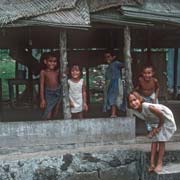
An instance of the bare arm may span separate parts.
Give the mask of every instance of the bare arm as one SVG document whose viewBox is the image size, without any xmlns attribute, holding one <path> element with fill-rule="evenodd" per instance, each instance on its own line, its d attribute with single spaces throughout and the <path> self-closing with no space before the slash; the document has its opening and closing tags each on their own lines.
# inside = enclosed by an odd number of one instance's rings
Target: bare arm
<svg viewBox="0 0 180 180">
<path fill-rule="evenodd" d="M 45 80 L 45 73 L 43 69 L 40 73 L 40 108 L 44 109 L 46 105 L 44 94 L 44 90 Z"/>
<path fill-rule="evenodd" d="M 151 133 L 152 137 L 153 136 L 156 134 L 160 131 L 162 126 L 164 122 L 163 113 L 158 109 L 153 106 L 149 106 L 150 111 L 158 117 L 159 119 L 158 127 L 153 129 Z"/>
<path fill-rule="evenodd" d="M 83 82 L 82 90 L 83 102 L 83 107 L 85 111 L 88 111 L 87 99 L 86 88 L 84 81 Z"/>
<path fill-rule="evenodd" d="M 153 80 L 155 81 L 155 100 L 157 100 L 159 96 L 159 94 L 160 88 L 159 83 L 157 79 Z"/>
<path fill-rule="evenodd" d="M 74 106 L 74 104 L 70 97 L 70 94 L 69 97 L 70 108 L 73 108 Z M 70 84 L 68 79 L 68 89 L 70 89 Z"/>
</svg>

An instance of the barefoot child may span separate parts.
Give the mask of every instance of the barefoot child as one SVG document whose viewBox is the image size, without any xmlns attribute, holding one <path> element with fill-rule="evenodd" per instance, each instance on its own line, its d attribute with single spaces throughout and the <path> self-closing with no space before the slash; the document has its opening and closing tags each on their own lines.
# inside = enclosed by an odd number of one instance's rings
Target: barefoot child
<svg viewBox="0 0 180 180">
<path fill-rule="evenodd" d="M 159 83 L 157 79 L 155 78 L 154 77 L 154 71 L 152 65 L 147 65 L 143 67 L 142 73 L 140 77 L 138 79 L 137 86 L 135 88 L 140 94 L 142 96 L 146 102 L 153 103 L 158 103 L 159 87 Z M 151 129 L 151 128 L 147 122 L 146 125 L 147 131 L 150 131 Z"/>
<path fill-rule="evenodd" d="M 152 65 L 147 65 L 143 67 L 142 73 L 140 77 L 138 79 L 137 86 L 134 88 L 141 94 L 139 95 L 143 96 L 146 102 L 154 103 L 158 103 L 159 87 L 159 83 L 157 79 L 155 78 L 154 77 L 154 71 Z"/>
<path fill-rule="evenodd" d="M 47 53 L 45 59 L 44 57 L 44 61 L 45 69 L 41 70 L 40 75 L 40 107 L 43 111 L 43 119 L 47 120 L 48 119 L 58 118 L 57 117 L 60 109 L 61 93 L 60 82 L 59 78 L 59 74 L 58 63 L 56 55 L 52 53 Z"/>
<path fill-rule="evenodd" d="M 121 74 L 121 70 L 124 66 L 124 64 L 122 62 L 118 61 L 116 57 L 113 52 L 114 51 L 108 50 L 104 53 L 104 57 L 106 62 L 109 65 L 106 70 L 105 77 L 104 97 L 104 99 L 103 111 L 106 112 L 107 112 L 109 109 L 111 113 L 110 117 L 114 118 L 117 117 L 117 111 L 119 108 L 119 110 L 123 109 L 124 111 L 124 106 L 122 109 L 123 101 L 123 86 Z"/>
<path fill-rule="evenodd" d="M 151 151 L 150 164 L 149 168 L 149 172 L 154 171 L 154 172 L 158 172 L 162 170 L 163 158 L 165 150 L 165 142 L 166 142 L 172 137 L 176 130 L 176 124 L 172 113 L 170 109 L 167 107 L 161 104 L 155 104 L 144 102 L 142 96 L 139 95 L 136 91 L 132 91 L 128 96 L 127 99 L 129 108 L 133 109 L 133 114 L 145 121 L 146 121 L 151 125 L 152 129 L 149 133 L 147 137 L 152 138 Z M 155 163 L 156 156 L 157 154 L 157 163 Z"/>
<path fill-rule="evenodd" d="M 83 111 L 87 111 L 88 109 L 86 93 L 86 89 L 84 81 L 81 77 L 81 71 L 79 66 L 77 65 L 73 65 L 70 70 L 70 73 L 71 77 L 72 78 L 68 79 L 69 91 L 69 95 L 71 111 L 72 119 L 79 118 L 77 119 L 82 119 L 83 117 Z"/>
</svg>

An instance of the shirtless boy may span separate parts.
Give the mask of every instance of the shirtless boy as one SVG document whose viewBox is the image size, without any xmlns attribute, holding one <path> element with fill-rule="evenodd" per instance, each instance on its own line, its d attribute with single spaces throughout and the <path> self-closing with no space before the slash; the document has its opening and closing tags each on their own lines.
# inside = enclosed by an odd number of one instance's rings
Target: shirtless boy
<svg viewBox="0 0 180 180">
<path fill-rule="evenodd" d="M 140 94 L 144 97 L 145 101 L 152 103 L 158 103 L 159 88 L 159 84 L 157 79 L 153 77 L 154 75 L 154 71 L 152 66 L 150 65 L 146 65 L 148 66 L 144 66 L 142 72 L 142 77 L 141 75 L 138 79 L 137 85 L 135 89 L 139 91 Z"/>
<path fill-rule="evenodd" d="M 43 114 L 43 119 L 51 119 L 56 118 L 59 112 L 60 107 L 61 95 L 61 91 L 59 75 L 58 63 L 56 55 L 52 53 L 47 53 L 47 54 L 44 60 L 44 63 L 46 67 L 45 69 L 41 70 L 40 75 L 40 108 L 44 111 Z"/>
<path fill-rule="evenodd" d="M 145 66 L 144 66 L 140 77 L 138 79 L 137 85 L 135 89 L 139 92 L 142 97 L 143 95 L 143 97 L 146 102 L 153 103 L 158 103 L 159 88 L 159 84 L 157 79 L 153 77 L 154 75 L 154 71 L 152 66 L 151 65 L 147 65 Z M 147 122 L 146 124 L 146 128 L 148 132 L 151 131 L 151 127 Z"/>
</svg>

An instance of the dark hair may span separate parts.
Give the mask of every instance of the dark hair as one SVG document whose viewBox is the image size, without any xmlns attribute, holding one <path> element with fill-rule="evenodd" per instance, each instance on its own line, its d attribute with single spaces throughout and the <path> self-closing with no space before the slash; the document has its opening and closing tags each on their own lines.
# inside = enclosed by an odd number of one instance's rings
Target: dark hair
<svg viewBox="0 0 180 180">
<path fill-rule="evenodd" d="M 131 108 L 129 103 L 129 99 L 130 95 L 134 95 L 137 99 L 139 99 L 142 104 L 144 102 L 144 98 L 136 91 L 134 90 L 130 92 L 127 96 L 127 104 L 128 108 Z"/>
<path fill-rule="evenodd" d="M 143 64 L 142 71 L 146 69 L 147 68 L 151 68 L 154 73 L 154 66 L 151 64 L 145 64 L 144 66 Z"/>
<path fill-rule="evenodd" d="M 82 77 L 82 67 L 78 64 L 71 64 L 69 67 L 69 74 L 71 78 L 71 69 L 75 66 L 77 66 L 79 68 L 80 72 L 80 77 Z"/>
<path fill-rule="evenodd" d="M 59 57 L 58 59 L 58 54 L 55 52 L 44 52 L 41 56 L 40 61 L 41 69 L 45 69 L 46 67 L 45 63 L 44 65 L 44 60 L 50 58 L 51 57 L 55 57 L 57 60 L 57 68 L 56 68 L 57 70 L 60 66 Z"/>
<path fill-rule="evenodd" d="M 111 54 L 111 56 L 116 56 L 113 49 L 106 49 L 104 53 L 104 54 L 108 54 L 106 53 Z"/>
</svg>

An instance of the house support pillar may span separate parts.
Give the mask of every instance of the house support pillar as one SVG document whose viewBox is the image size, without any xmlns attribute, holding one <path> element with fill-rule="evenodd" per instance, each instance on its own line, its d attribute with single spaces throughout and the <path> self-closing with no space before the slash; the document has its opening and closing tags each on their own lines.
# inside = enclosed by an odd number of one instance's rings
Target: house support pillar
<svg viewBox="0 0 180 180">
<path fill-rule="evenodd" d="M 68 65 L 67 56 L 67 34 L 66 30 L 61 30 L 60 32 L 59 39 L 60 59 L 60 76 L 62 87 L 62 95 L 63 111 L 64 119 L 70 119 L 71 117 L 70 107 L 69 100 L 68 83 L 68 79 L 66 71 L 67 71 L 67 63 Z"/>
<path fill-rule="evenodd" d="M 132 79 L 131 61 L 132 60 L 130 51 L 131 49 L 131 41 L 130 30 L 128 26 L 127 25 L 124 29 L 124 48 L 123 52 L 124 54 L 125 68 L 125 72 L 126 88 L 126 93 L 128 93 L 132 90 L 133 86 Z M 127 109 L 127 115 L 130 116 L 131 116 L 130 110 L 129 112 Z"/>
<path fill-rule="evenodd" d="M 173 88 L 174 96 L 173 94 L 175 100 L 177 96 L 177 81 L 178 67 L 178 48 L 175 48 L 174 51 L 174 83 Z"/>
</svg>

